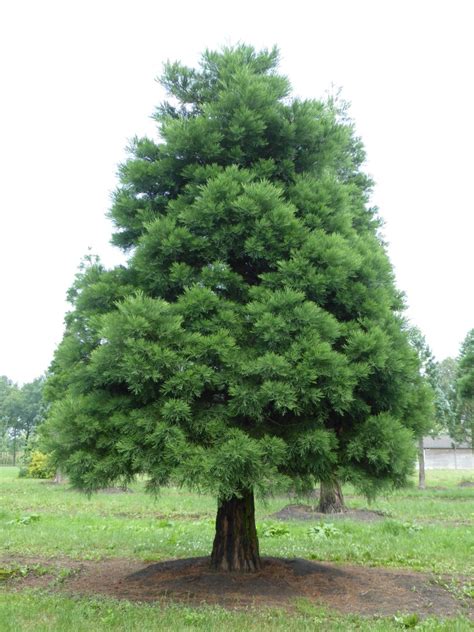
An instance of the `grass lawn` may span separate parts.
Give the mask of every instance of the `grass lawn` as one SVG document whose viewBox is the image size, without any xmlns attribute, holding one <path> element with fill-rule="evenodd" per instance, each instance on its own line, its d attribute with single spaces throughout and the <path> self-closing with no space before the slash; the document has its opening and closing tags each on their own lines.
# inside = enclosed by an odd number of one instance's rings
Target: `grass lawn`
<svg viewBox="0 0 474 632">
<path fill-rule="evenodd" d="M 62 485 L 36 480 L 17 478 L 17 468 L 0 468 L 0 555 L 7 571 L 24 558 L 38 558 L 46 567 L 48 558 L 66 557 L 75 560 L 100 560 L 123 558 L 153 562 L 168 559 L 209 555 L 212 544 L 216 504 L 214 499 L 173 488 L 166 489 L 155 499 L 144 493 L 143 485 L 136 483 L 130 493 L 100 493 L 88 498 Z M 421 492 L 414 487 L 378 499 L 368 509 L 383 512 L 384 517 L 372 522 L 325 519 L 326 527 L 318 522 L 279 521 L 269 516 L 295 500 L 280 497 L 257 503 L 257 521 L 262 555 L 289 558 L 295 557 L 349 564 L 407 569 L 433 573 L 440 581 L 450 585 L 467 600 L 474 589 L 468 578 L 474 577 L 474 487 L 458 487 L 462 480 L 474 480 L 472 471 L 427 471 L 427 490 Z M 237 612 L 217 607 L 157 606 L 105 599 L 73 598 L 43 589 L 14 591 L 12 581 L 0 582 L 0 631 L 67 630 L 245 629 L 398 630 L 416 624 L 416 629 L 439 630 L 469 630 L 472 625 L 461 615 L 446 622 L 430 619 L 408 621 L 402 617 L 374 619 L 332 613 L 300 600 L 291 611 L 264 609 Z M 367 502 L 348 486 L 345 490 L 347 506 L 354 509 L 367 508 Z"/>
<path fill-rule="evenodd" d="M 236 612 L 217 607 L 190 608 L 185 606 L 163 607 L 104 599 L 78 599 L 30 593 L 4 595 L 0 594 L 0 629 L 4 632 L 34 631 L 47 632 L 100 632 L 108 630 L 134 632 L 154 632 L 164 630 L 182 630 L 231 631 L 264 630 L 348 632 L 358 630 L 369 632 L 385 632 L 398 631 L 410 628 L 433 632 L 469 632 L 473 625 L 463 617 L 441 621 L 434 618 L 428 618 L 416 624 L 417 618 L 411 617 L 373 618 L 369 619 L 351 615 L 343 616 L 304 603 L 296 604 L 295 611 L 290 614 L 278 609 L 251 610 Z"/>
</svg>

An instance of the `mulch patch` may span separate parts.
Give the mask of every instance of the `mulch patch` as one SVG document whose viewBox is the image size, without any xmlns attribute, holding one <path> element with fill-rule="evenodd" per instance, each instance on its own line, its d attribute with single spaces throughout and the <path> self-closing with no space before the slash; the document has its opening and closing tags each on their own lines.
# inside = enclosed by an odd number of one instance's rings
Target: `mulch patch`
<svg viewBox="0 0 474 632">
<path fill-rule="evenodd" d="M 348 509 L 341 513 L 327 514 L 319 512 L 313 507 L 309 505 L 297 504 L 289 504 L 279 511 L 269 516 L 271 518 L 282 520 L 331 520 L 352 519 L 361 521 L 370 522 L 382 520 L 386 517 L 383 512 L 364 509 Z"/>
<path fill-rule="evenodd" d="M 450 592 L 434 582 L 430 575 L 406 570 L 397 570 L 315 562 L 299 559 L 264 558 L 262 570 L 254 574 L 216 572 L 210 569 L 209 558 L 191 558 L 162 562 L 149 565 L 135 560 L 119 559 L 96 562 L 68 560 L 43 560 L 43 564 L 54 567 L 57 575 L 64 568 L 74 571 L 60 582 L 51 581 L 54 574 L 35 576 L 34 572 L 25 577 L 1 583 L 10 585 L 14 591 L 26 587 L 42 587 L 68 594 L 94 596 L 101 595 L 138 602 L 185 603 L 190 605 L 215 604 L 234 609 L 251 606 L 281 607 L 292 610 L 295 598 L 304 598 L 315 604 L 324 605 L 339 612 L 388 616 L 398 613 L 417 613 L 421 616 L 454 616 L 459 613 L 474 617 L 474 611 L 460 601 Z M 22 564 L 39 563 L 38 558 L 21 560 Z"/>
</svg>

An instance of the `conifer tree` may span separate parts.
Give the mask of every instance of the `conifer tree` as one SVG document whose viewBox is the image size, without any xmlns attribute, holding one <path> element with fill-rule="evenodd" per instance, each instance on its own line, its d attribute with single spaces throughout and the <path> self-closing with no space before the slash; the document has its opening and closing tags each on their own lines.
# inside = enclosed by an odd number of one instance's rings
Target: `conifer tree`
<svg viewBox="0 0 474 632">
<path fill-rule="evenodd" d="M 110 214 L 117 228 L 112 241 L 130 254 L 126 265 L 109 271 L 91 260 L 79 274 L 70 294 L 73 307 L 51 369 L 47 392 L 53 403 L 48 424 L 49 443 L 56 459 L 75 485 L 87 491 L 145 474 L 150 491 L 172 482 L 215 494 L 218 502 L 215 537 L 211 559 L 215 569 L 252 571 L 261 567 L 254 515 L 254 491 L 264 494 L 291 481 L 301 491 L 312 489 L 316 481 L 351 481 L 370 496 L 383 487 L 403 485 L 412 468 L 416 452 L 414 438 L 421 428 L 418 364 L 404 331 L 401 296 L 395 287 L 392 269 L 378 232 L 380 222 L 368 203 L 372 183 L 361 168 L 365 155 L 361 144 L 338 102 L 291 99 L 288 80 L 277 73 L 278 51 L 259 51 L 243 46 L 204 54 L 197 70 L 173 62 L 166 65 L 162 81 L 171 98 L 156 110 L 159 138 L 135 138 L 123 167 Z"/>
<path fill-rule="evenodd" d="M 474 440 L 474 328 L 467 334 L 461 346 L 457 367 L 456 384 L 456 422 L 453 432 L 456 439 L 460 441 L 467 441 L 473 444 Z"/>
<path fill-rule="evenodd" d="M 441 405 L 440 396 L 440 392 L 437 385 L 438 375 L 438 366 L 424 335 L 418 327 L 413 326 L 408 329 L 408 335 L 410 343 L 416 352 L 419 360 L 420 368 L 420 375 L 423 381 L 422 387 L 420 387 L 420 394 L 424 394 L 426 400 L 425 421 L 424 433 L 428 433 L 434 437 L 442 430 L 442 426 L 440 422 Z M 421 490 L 426 488 L 424 445 L 423 436 L 421 433 L 418 437 L 418 486 Z M 433 405 L 429 406 L 431 400 Z"/>
</svg>

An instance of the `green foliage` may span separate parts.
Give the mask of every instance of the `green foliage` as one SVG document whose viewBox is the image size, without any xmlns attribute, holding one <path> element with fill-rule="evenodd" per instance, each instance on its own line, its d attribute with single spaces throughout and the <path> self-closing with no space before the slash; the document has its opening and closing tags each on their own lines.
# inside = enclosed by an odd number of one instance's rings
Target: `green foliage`
<svg viewBox="0 0 474 632">
<path fill-rule="evenodd" d="M 394 622 L 398 624 L 403 628 L 407 629 L 416 628 L 420 622 L 420 618 L 418 614 L 414 613 L 407 615 L 402 615 L 394 616 Z"/>
<path fill-rule="evenodd" d="M 28 460 L 26 463 L 26 476 L 33 478 L 50 479 L 54 477 L 55 473 L 55 467 L 51 464 L 50 457 L 38 450 L 33 450 L 30 455 Z"/>
<path fill-rule="evenodd" d="M 474 328 L 468 332 L 462 344 L 458 361 L 456 380 L 456 393 L 457 399 L 456 404 L 456 439 L 474 442 Z"/>
<path fill-rule="evenodd" d="M 383 524 L 383 528 L 388 534 L 396 536 L 401 535 L 405 533 L 411 534 L 416 533 L 423 530 L 423 526 L 419 524 L 412 522 L 407 521 L 403 522 L 395 520 L 386 520 Z"/>
<path fill-rule="evenodd" d="M 278 537 L 290 534 L 290 531 L 286 525 L 280 524 L 269 524 L 263 523 L 259 529 L 258 527 L 258 532 L 259 536 L 268 537 Z"/>
<path fill-rule="evenodd" d="M 68 296 L 72 304 L 65 335 L 51 367 L 46 393 L 52 404 L 45 436 L 48 448 L 76 487 L 89 491 L 145 474 L 151 491 L 172 481 L 225 498 L 256 488 L 263 494 L 292 480 L 297 489 L 312 489 L 316 480 L 334 477 L 353 481 L 371 496 L 381 488 L 402 485 L 413 468 L 413 436 L 422 432 L 424 405 L 416 355 L 410 347 L 400 314 L 403 304 L 378 230 L 379 220 L 368 205 L 371 183 L 361 169 L 365 154 L 345 108 L 333 99 L 325 101 L 291 99 L 289 81 L 277 73 L 278 52 L 239 47 L 204 53 L 198 70 L 168 63 L 162 81 L 172 98 L 155 112 L 160 141 L 137 137 L 130 146 L 130 157 L 120 168 L 120 183 L 110 213 L 116 228 L 113 241 L 131 254 L 126 265 L 108 271 L 93 257 L 85 261 Z"/>
<path fill-rule="evenodd" d="M 457 361 L 452 358 L 447 358 L 436 365 L 435 382 L 435 395 L 436 417 L 438 427 L 446 431 L 453 438 L 458 438 L 459 432 L 456 415 L 456 385 Z"/>
<path fill-rule="evenodd" d="M 331 523 L 324 523 L 322 522 L 313 526 L 308 529 L 308 535 L 317 539 L 322 539 L 331 538 L 335 536 L 339 536 L 342 532 Z"/>
<path fill-rule="evenodd" d="M 44 420 L 46 409 L 43 399 L 44 378 L 40 377 L 20 387 L 4 376 L 0 376 L 0 446 L 14 454 L 22 450 L 27 451 L 37 428 Z"/>
<path fill-rule="evenodd" d="M 54 570 L 50 567 L 39 564 L 9 564 L 5 566 L 0 566 L 0 583 L 12 580 L 24 578 L 30 575 L 40 576 L 49 574 Z"/>
<path fill-rule="evenodd" d="M 40 518 L 41 517 L 37 514 L 31 514 L 22 516 L 8 522 L 6 523 L 12 525 L 16 524 L 21 525 L 28 525 L 34 522 L 37 522 Z"/>
</svg>

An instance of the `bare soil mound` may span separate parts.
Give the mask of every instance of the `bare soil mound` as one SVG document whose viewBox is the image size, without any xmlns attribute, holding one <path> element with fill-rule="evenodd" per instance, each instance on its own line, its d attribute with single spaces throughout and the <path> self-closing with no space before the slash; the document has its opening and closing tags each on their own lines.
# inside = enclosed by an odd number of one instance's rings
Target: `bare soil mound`
<svg viewBox="0 0 474 632">
<path fill-rule="evenodd" d="M 66 588 L 78 592 L 93 594 L 104 593 L 117 598 L 123 598 L 134 601 L 176 601 L 194 604 L 210 603 L 232 608 L 256 605 L 291 607 L 293 599 L 303 597 L 311 601 L 321 603 L 341 612 L 351 612 L 369 615 L 390 615 L 400 612 L 425 615 L 451 616 L 465 610 L 452 594 L 440 586 L 433 583 L 427 575 L 412 572 L 352 566 L 339 566 L 327 563 L 316 563 L 300 559 L 288 559 L 264 558 L 262 571 L 254 574 L 223 573 L 210 570 L 208 558 L 191 558 L 158 563 L 130 572 L 130 566 L 111 568 L 113 561 L 89 567 L 66 583 Z"/>
<path fill-rule="evenodd" d="M 317 563 L 301 559 L 264 558 L 262 570 L 256 574 L 223 573 L 210 570 L 209 558 L 190 558 L 147 565 L 135 560 L 109 560 L 98 562 L 82 562 L 71 560 L 47 560 L 48 566 L 56 568 L 52 572 L 35 578 L 34 574 L 8 582 L 13 590 L 36 586 L 77 595 L 105 595 L 118 599 L 145 602 L 157 601 L 162 603 L 179 602 L 193 605 L 216 604 L 231 608 L 267 606 L 292 609 L 295 598 L 302 598 L 344 613 L 358 613 L 364 615 L 390 615 L 398 613 L 417 613 L 422 616 L 430 615 L 444 617 L 460 614 L 474 616 L 474 611 L 426 574 L 409 571 L 352 566 L 342 566 L 330 563 Z M 54 580 L 61 570 L 63 579 L 60 583 Z M 66 568 L 73 572 L 68 575 L 63 572 Z M 29 561 L 23 558 L 23 564 Z"/>
<path fill-rule="evenodd" d="M 341 513 L 327 514 L 319 512 L 313 507 L 309 505 L 297 504 L 289 504 L 279 511 L 269 516 L 274 519 L 285 520 L 333 520 L 350 519 L 370 522 L 384 519 L 384 514 L 379 511 L 373 511 L 366 509 L 348 509 Z"/>
</svg>

